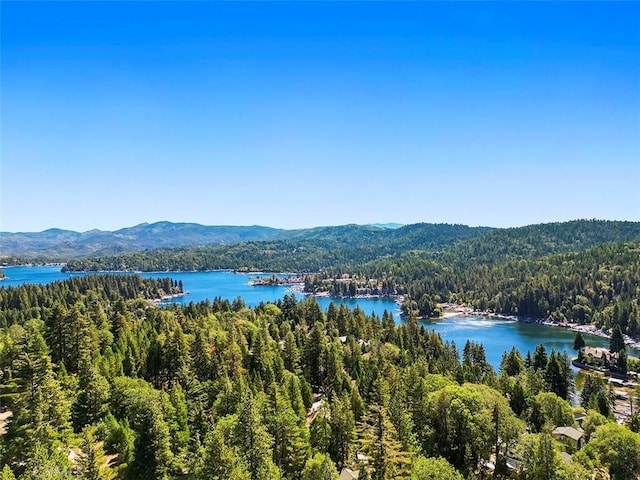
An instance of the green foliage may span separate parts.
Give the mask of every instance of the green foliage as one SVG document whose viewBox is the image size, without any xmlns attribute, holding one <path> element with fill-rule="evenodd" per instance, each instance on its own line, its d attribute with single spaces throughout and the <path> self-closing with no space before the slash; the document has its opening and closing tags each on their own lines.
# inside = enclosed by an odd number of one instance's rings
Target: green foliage
<svg viewBox="0 0 640 480">
<path fill-rule="evenodd" d="M 308 459 L 303 469 L 301 479 L 304 480 L 338 480 L 339 476 L 334 464 L 328 456 L 317 452 L 314 456 Z"/>
<path fill-rule="evenodd" d="M 555 449 L 551 435 L 547 433 L 541 434 L 534 434 L 526 436 L 522 442 L 520 455 L 522 459 L 522 465 L 520 478 L 524 480 L 553 480 L 560 479 L 558 473 L 562 460 L 560 457 L 559 452 Z"/>
<path fill-rule="evenodd" d="M 413 460 L 410 480 L 463 480 L 464 477 L 448 462 L 442 458 L 426 458 L 422 456 L 418 456 Z"/>
<path fill-rule="evenodd" d="M 356 265 L 395 253 L 417 249 L 433 250 L 452 245 L 461 240 L 471 238 L 491 230 L 485 227 L 471 228 L 463 225 L 431 224 L 414 224 L 394 230 L 365 226 L 350 225 L 335 227 L 324 227 L 290 232 L 287 239 L 280 240 L 252 241 L 214 246 L 163 248 L 113 256 L 106 256 L 68 261 L 64 271 L 81 271 L 120 270 L 124 268 L 139 271 L 176 271 L 230 269 L 249 271 L 299 271 L 316 272 L 328 267 L 343 267 Z"/>
<path fill-rule="evenodd" d="M 238 419 L 234 436 L 237 446 L 241 452 L 241 458 L 247 467 L 251 480 L 266 480 L 270 478 L 270 474 L 275 470 L 271 460 L 273 439 L 269 434 L 261 419 L 256 400 L 252 395 L 248 395 L 240 407 Z"/>
<path fill-rule="evenodd" d="M 0 473 L 0 480 L 16 480 L 16 478 L 13 472 L 9 466 L 5 464 L 3 467 L 2 471 Z"/>
<path fill-rule="evenodd" d="M 44 478 L 53 480 L 72 479 L 73 477 L 72 465 L 62 450 L 58 448 L 50 449 L 40 443 L 36 443 L 30 448 L 31 453 L 20 477 L 20 480 L 39 480 Z"/>
<path fill-rule="evenodd" d="M 629 456 L 635 453 L 636 437 L 628 437 L 629 428 L 621 426 L 613 433 L 603 429 L 610 422 L 597 413 L 608 398 L 602 385 L 587 379 L 582 394 L 589 408 L 584 424 L 586 437 L 592 441 L 570 466 L 557 462 L 554 443 L 538 435 L 523 435 L 526 419 L 535 432 L 573 423 L 573 409 L 562 397 L 572 392 L 567 357 L 540 347 L 525 360 L 514 348 L 504 354 L 499 378 L 491 368 L 481 345 L 470 341 L 461 352 L 437 334 L 420 327 L 415 316 L 397 326 L 390 315 L 378 317 L 335 305 L 323 313 L 314 299 L 299 302 L 292 296 L 251 310 L 240 300 L 207 302 L 162 308 L 142 298 L 176 286 L 172 280 L 145 283 L 138 277 L 122 276 L 88 277 L 37 288 L 27 286 L 0 292 L 6 323 L 0 330 L 0 365 L 3 405 L 14 413 L 0 439 L 5 462 L 32 479 L 47 472 L 52 478 L 70 478 L 76 469 L 89 478 L 173 478 L 257 480 L 261 479 L 335 478 L 339 467 L 358 469 L 362 478 L 428 478 L 436 468 L 444 478 L 475 477 L 480 465 L 495 458 L 497 476 L 509 477 L 505 459 L 524 449 L 531 458 L 551 462 L 556 479 L 589 478 L 602 464 L 621 479 L 620 459 L 604 447 L 609 442 Z M 525 475 L 546 475 L 532 464 Z M 73 465 L 66 459 L 70 450 L 76 453 Z"/>
<path fill-rule="evenodd" d="M 238 465 L 238 459 L 234 451 L 227 444 L 220 428 L 214 428 L 208 432 L 204 446 L 205 451 L 204 464 L 200 471 L 196 472 L 196 477 L 200 479 L 221 480 L 225 480 L 235 475 L 240 475 L 242 470 L 249 479 L 249 473 L 240 465 Z"/>
<path fill-rule="evenodd" d="M 606 423 L 596 429 L 589 443 L 589 445 L 597 454 L 601 462 L 608 467 L 612 480 L 625 480 L 640 477 L 640 434 L 632 432 L 628 429 L 614 423 Z"/>
<path fill-rule="evenodd" d="M 76 463 L 77 472 L 80 477 L 87 480 L 114 480 L 115 474 L 107 464 L 102 442 L 98 442 L 93 433 L 92 429 L 88 428 L 83 431 L 81 446 Z"/>
<path fill-rule="evenodd" d="M 377 404 L 372 404 L 360 423 L 359 428 L 359 439 L 362 453 L 369 459 L 369 463 L 373 468 L 372 479 L 377 480 L 383 480 L 401 477 L 407 474 L 411 463 L 410 455 L 402 449 L 396 429 L 389 419 L 385 407 Z"/>
<path fill-rule="evenodd" d="M 573 349 L 575 350 L 579 350 L 587 345 L 583 337 L 581 332 L 577 332 L 574 339 L 573 345 Z"/>
<path fill-rule="evenodd" d="M 562 426 L 573 425 L 574 419 L 573 410 L 570 403 L 557 396 L 554 392 L 540 392 L 533 399 L 534 404 L 538 406 L 545 424 L 547 424 L 553 428 L 557 426 Z"/>
</svg>

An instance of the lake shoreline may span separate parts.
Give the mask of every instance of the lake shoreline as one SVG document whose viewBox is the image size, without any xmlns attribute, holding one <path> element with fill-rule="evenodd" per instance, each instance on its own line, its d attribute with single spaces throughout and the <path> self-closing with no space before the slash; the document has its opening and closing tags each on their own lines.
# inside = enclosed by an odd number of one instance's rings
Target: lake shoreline
<svg viewBox="0 0 640 480">
<path fill-rule="evenodd" d="M 397 305 L 401 305 L 404 300 L 404 295 L 388 295 L 366 294 L 357 294 L 353 296 L 336 296 L 327 291 L 315 292 L 304 292 L 304 283 L 300 284 L 296 283 L 289 286 L 290 291 L 295 294 L 297 293 L 301 295 L 311 296 L 321 298 L 327 298 L 338 301 L 343 300 L 372 299 L 373 300 L 377 299 L 384 300 L 393 300 Z"/>
<path fill-rule="evenodd" d="M 607 339 L 611 339 L 611 334 L 605 330 L 599 329 L 594 324 L 575 324 L 567 322 L 560 322 L 549 319 L 537 319 L 529 317 L 522 317 L 515 315 L 510 315 L 498 314 L 485 310 L 475 310 L 462 304 L 454 304 L 449 303 L 442 304 L 443 312 L 441 316 L 431 320 L 443 320 L 449 318 L 460 316 L 465 316 L 489 318 L 493 318 L 531 324 L 536 324 L 567 329 L 574 332 L 585 333 Z M 640 351 L 640 340 L 635 340 L 624 334 L 624 341 L 627 346 Z"/>
</svg>

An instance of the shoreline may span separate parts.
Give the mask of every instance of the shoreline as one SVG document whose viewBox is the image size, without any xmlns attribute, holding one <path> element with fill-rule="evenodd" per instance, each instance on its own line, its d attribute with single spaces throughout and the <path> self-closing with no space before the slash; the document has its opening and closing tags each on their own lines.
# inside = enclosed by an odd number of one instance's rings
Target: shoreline
<svg viewBox="0 0 640 480">
<path fill-rule="evenodd" d="M 401 305 L 404 300 L 404 295 L 385 295 L 363 294 L 352 296 L 332 296 L 329 291 L 313 292 L 305 292 L 303 283 L 290 285 L 288 289 L 291 293 L 316 297 L 328 298 L 338 300 L 374 299 L 386 299 L 393 300 L 397 305 Z"/>
<path fill-rule="evenodd" d="M 568 322 L 560 322 L 541 318 L 537 319 L 529 317 L 522 317 L 515 315 L 511 315 L 497 314 L 493 312 L 480 310 L 475 310 L 462 304 L 448 304 L 443 304 L 443 314 L 439 317 L 432 318 L 432 320 L 441 320 L 458 316 L 471 316 L 493 318 L 524 323 L 536 324 L 568 329 L 571 331 L 589 334 L 607 339 L 611 338 L 611 334 L 604 330 L 598 328 L 592 324 L 576 324 Z M 625 345 L 640 351 L 640 340 L 635 340 L 627 335 L 623 335 Z"/>
</svg>

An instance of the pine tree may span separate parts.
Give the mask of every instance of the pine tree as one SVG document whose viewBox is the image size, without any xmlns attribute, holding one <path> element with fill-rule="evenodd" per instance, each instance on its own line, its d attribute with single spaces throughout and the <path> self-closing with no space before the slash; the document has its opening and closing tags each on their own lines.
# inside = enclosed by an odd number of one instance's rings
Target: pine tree
<svg viewBox="0 0 640 480">
<path fill-rule="evenodd" d="M 349 459 L 352 441 L 354 437 L 355 429 L 355 419 L 350 404 L 350 399 L 345 396 L 341 398 L 334 396 L 331 402 L 331 408 L 329 422 L 331 429 L 331 440 L 329 448 L 329 452 L 333 461 L 337 464 L 339 468 L 343 467 Z"/>
<path fill-rule="evenodd" d="M 251 476 L 251 480 L 266 480 L 273 469 L 271 464 L 272 446 L 273 440 L 267 431 L 261 420 L 256 401 L 252 395 L 247 395 L 240 409 L 235 432 L 235 437 L 241 459 L 244 461 Z"/>
<path fill-rule="evenodd" d="M 85 356 L 80 362 L 80 366 L 78 376 L 78 386 L 79 392 L 72 409 L 73 420 L 76 431 L 80 431 L 84 426 L 96 423 L 107 411 L 107 404 L 110 393 L 110 387 L 108 382 L 98 371 L 89 358 Z"/>
<path fill-rule="evenodd" d="M 310 425 L 310 445 L 316 452 L 325 453 L 329 451 L 332 438 L 332 430 L 328 419 L 330 414 L 328 407 L 324 402 Z"/>
<path fill-rule="evenodd" d="M 62 449 L 56 448 L 51 449 L 36 441 L 30 448 L 30 453 L 22 474 L 20 480 L 64 479 L 69 479 L 73 478 L 72 466 Z"/>
<path fill-rule="evenodd" d="M 370 459 L 369 464 L 373 468 L 372 475 L 373 480 L 385 480 L 404 476 L 409 473 L 409 467 L 411 463 L 410 455 L 402 449 L 395 428 L 389 419 L 385 408 L 380 405 L 372 404 L 359 425 L 359 439 L 362 450 Z"/>
<path fill-rule="evenodd" d="M 317 452 L 313 457 L 309 458 L 306 463 L 302 472 L 301 480 L 340 480 L 335 465 L 328 456 Z"/>
<path fill-rule="evenodd" d="M 273 439 L 273 459 L 276 465 L 281 468 L 284 474 L 290 477 L 299 476 L 308 456 L 308 431 L 303 420 L 295 414 L 287 398 L 281 394 L 275 382 L 270 388 L 270 410 L 267 422 L 268 430 Z"/>
<path fill-rule="evenodd" d="M 579 350 L 585 347 L 586 344 L 581 332 L 578 331 L 575 336 L 573 344 L 573 349 L 575 350 Z"/>
<path fill-rule="evenodd" d="M 534 352 L 532 365 L 535 370 L 542 370 L 546 368 L 548 359 L 547 360 L 547 355 L 546 350 L 543 344 L 538 344 Z"/>
<path fill-rule="evenodd" d="M 291 372 L 298 374 L 299 372 L 300 353 L 296 343 L 295 337 L 289 328 L 286 334 L 284 340 L 284 344 L 283 357 L 285 368 Z"/>
<path fill-rule="evenodd" d="M 5 439 L 8 457 L 16 462 L 32 457 L 35 446 L 39 446 L 46 450 L 58 445 L 70 432 L 70 407 L 69 402 L 60 385 L 54 376 L 46 344 L 40 332 L 40 324 L 34 320 L 26 323 L 24 333 L 19 343 L 19 354 L 15 361 L 15 371 L 20 391 L 13 408 L 13 417 L 9 423 Z"/>
<path fill-rule="evenodd" d="M 97 441 L 93 433 L 92 429 L 88 428 L 83 431 L 82 442 L 76 466 L 77 472 L 80 478 L 87 480 L 111 480 L 115 478 L 114 472 L 106 463 L 102 442 Z"/>
<path fill-rule="evenodd" d="M 217 427 L 208 432 L 204 444 L 205 454 L 203 467 L 197 478 L 204 480 L 225 480 L 229 478 L 238 460 L 230 447 L 226 445 L 223 434 Z"/>
<path fill-rule="evenodd" d="M 621 329 L 620 329 L 619 325 L 615 325 L 613 329 L 610 339 L 610 347 L 609 349 L 611 353 L 616 353 L 626 348 L 625 345 L 624 340 Z"/>
<path fill-rule="evenodd" d="M 324 385 L 326 370 L 326 361 L 327 339 L 322 321 L 317 321 L 309 333 L 309 337 L 305 346 L 305 357 L 306 375 L 310 383 L 315 387 L 320 387 Z"/>
</svg>

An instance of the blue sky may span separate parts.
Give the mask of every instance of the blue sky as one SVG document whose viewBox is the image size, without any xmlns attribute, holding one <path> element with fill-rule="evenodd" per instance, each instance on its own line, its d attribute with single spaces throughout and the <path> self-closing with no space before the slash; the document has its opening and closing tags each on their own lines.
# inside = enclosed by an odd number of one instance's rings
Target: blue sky
<svg viewBox="0 0 640 480">
<path fill-rule="evenodd" d="M 442 2 L 313 2 L 51 2 L 1 1 L 1 96 L 0 231 L 39 231 L 53 226 L 78 230 L 109 229 L 162 220 L 241 225 L 257 224 L 288 228 L 372 222 L 441 222 L 504 227 L 581 218 L 640 220 L 640 2 L 583 2 Z"/>
</svg>

